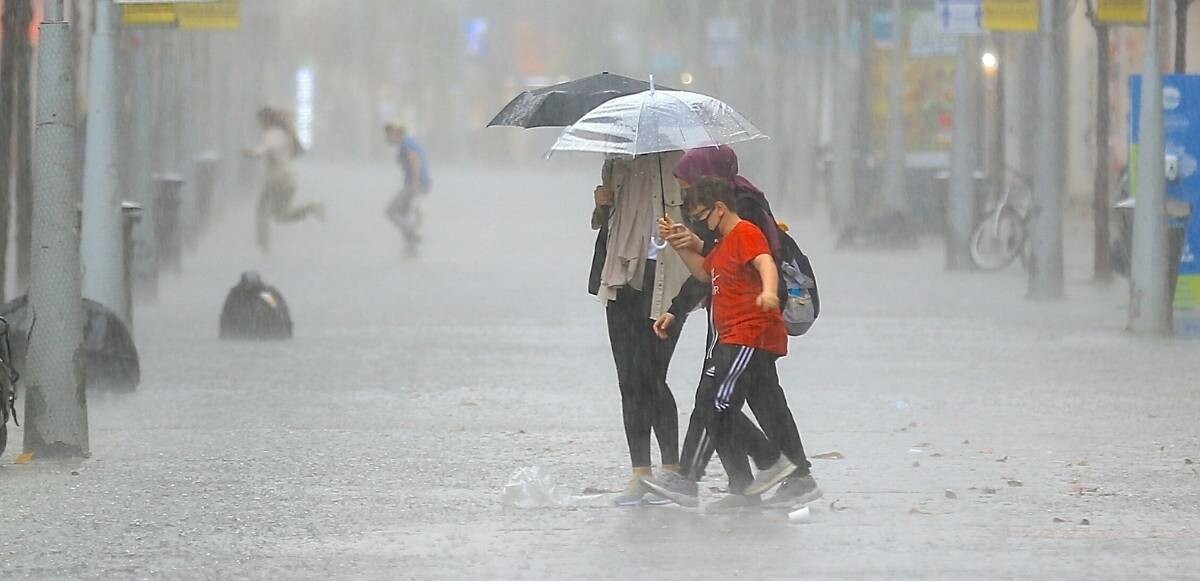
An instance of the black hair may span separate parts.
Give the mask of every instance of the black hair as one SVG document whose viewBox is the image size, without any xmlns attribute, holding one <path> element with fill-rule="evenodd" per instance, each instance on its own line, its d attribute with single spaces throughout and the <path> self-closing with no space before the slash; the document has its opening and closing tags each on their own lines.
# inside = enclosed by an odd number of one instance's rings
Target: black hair
<svg viewBox="0 0 1200 581">
<path fill-rule="evenodd" d="M 731 210 L 736 211 L 733 186 L 724 179 L 706 176 L 699 179 L 693 184 L 683 190 L 683 201 L 686 208 L 704 207 L 713 208 L 716 202 L 721 202 Z"/>
</svg>

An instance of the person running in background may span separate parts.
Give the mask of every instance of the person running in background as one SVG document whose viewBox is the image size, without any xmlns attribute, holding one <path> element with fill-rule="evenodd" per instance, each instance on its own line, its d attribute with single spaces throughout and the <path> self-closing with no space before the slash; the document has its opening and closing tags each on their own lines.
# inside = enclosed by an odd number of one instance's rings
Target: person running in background
<svg viewBox="0 0 1200 581">
<path fill-rule="evenodd" d="M 400 231 L 404 238 L 406 246 L 406 255 L 411 258 L 416 258 L 421 238 L 420 230 L 423 216 L 418 200 L 420 196 L 429 193 L 431 186 L 431 180 L 429 168 L 424 150 L 403 125 L 394 122 L 384 125 L 385 135 L 390 143 L 397 146 L 397 160 L 404 173 L 404 184 L 401 190 L 390 202 L 385 211 L 386 215 Z"/>
<path fill-rule="evenodd" d="M 266 159 L 266 176 L 257 206 L 256 223 L 257 244 L 264 254 L 270 252 L 270 220 L 285 223 L 300 221 L 312 216 L 321 221 L 325 219 L 325 207 L 318 203 L 309 203 L 298 207 L 293 206 L 296 190 L 296 179 L 290 162 L 304 152 L 289 113 L 280 109 L 264 107 L 256 114 L 261 131 L 260 144 L 242 151 L 246 156 Z"/>
</svg>

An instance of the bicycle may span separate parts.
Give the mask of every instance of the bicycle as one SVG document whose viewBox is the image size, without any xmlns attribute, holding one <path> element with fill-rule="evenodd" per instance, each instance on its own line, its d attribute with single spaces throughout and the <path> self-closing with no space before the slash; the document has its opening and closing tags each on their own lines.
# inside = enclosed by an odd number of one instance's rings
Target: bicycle
<svg viewBox="0 0 1200 581">
<path fill-rule="evenodd" d="M 16 414 L 16 402 L 17 398 L 16 385 L 20 378 L 19 374 L 13 366 L 12 352 L 9 337 L 10 326 L 6 319 L 0 316 L 0 455 L 4 452 L 7 446 L 8 434 L 7 427 L 10 420 L 19 427 Z"/>
<path fill-rule="evenodd" d="M 1016 171 L 1008 170 L 1009 178 L 998 198 L 990 194 L 983 217 L 973 230 L 970 241 L 971 258 L 977 267 L 984 270 L 999 270 L 1008 266 L 1019 257 L 1027 268 L 1030 252 L 1027 234 L 1032 207 L 1032 189 L 1028 178 Z M 997 192 L 1000 188 L 991 188 L 991 194 Z"/>
</svg>

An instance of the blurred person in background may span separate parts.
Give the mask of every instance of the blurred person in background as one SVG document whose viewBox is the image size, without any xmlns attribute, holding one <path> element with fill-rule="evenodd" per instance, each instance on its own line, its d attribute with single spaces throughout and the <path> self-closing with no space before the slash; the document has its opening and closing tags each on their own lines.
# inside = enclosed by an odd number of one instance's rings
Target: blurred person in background
<svg viewBox="0 0 1200 581">
<path fill-rule="evenodd" d="M 242 150 L 246 156 L 266 159 L 266 174 L 262 191 L 257 205 L 256 224 L 257 243 L 264 255 L 270 251 L 270 220 L 285 223 L 300 221 L 312 216 L 321 221 L 325 220 L 325 209 L 321 203 L 310 203 L 299 206 L 293 206 L 296 190 L 296 181 L 294 171 L 291 166 L 293 159 L 304 153 L 304 148 L 299 138 L 290 114 L 282 109 L 264 107 L 256 114 L 261 132 L 259 143 L 255 147 Z"/>
<path fill-rule="evenodd" d="M 387 217 L 400 231 L 405 241 L 405 255 L 410 258 L 416 258 L 422 238 L 420 232 L 423 219 L 423 215 L 418 199 L 429 192 L 431 187 L 431 178 L 426 155 L 419 143 L 410 135 L 404 125 L 391 121 L 384 126 L 385 135 L 389 142 L 397 147 L 397 160 L 404 174 L 404 184 L 401 190 L 390 202 L 385 211 Z"/>
</svg>

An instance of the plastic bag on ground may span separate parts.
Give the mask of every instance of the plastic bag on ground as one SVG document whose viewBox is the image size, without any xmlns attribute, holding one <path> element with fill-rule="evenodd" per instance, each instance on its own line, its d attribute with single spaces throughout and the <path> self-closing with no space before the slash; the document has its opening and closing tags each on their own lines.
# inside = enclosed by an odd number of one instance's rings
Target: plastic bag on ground
<svg viewBox="0 0 1200 581">
<path fill-rule="evenodd" d="M 607 506 L 611 504 L 607 494 L 573 495 L 566 486 L 555 483 L 549 472 L 537 466 L 519 468 L 509 479 L 503 490 L 502 503 L 505 507 L 522 508 L 597 506 Z"/>
</svg>

